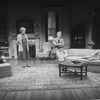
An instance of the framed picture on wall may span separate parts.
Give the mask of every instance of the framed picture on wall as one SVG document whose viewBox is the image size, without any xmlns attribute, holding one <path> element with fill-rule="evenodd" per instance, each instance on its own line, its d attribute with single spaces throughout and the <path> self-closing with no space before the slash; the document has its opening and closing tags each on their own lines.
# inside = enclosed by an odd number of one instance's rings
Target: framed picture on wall
<svg viewBox="0 0 100 100">
<path fill-rule="evenodd" d="M 34 32 L 34 23 L 33 19 L 23 18 L 24 19 L 20 19 L 16 21 L 17 33 L 18 35 L 20 33 L 20 29 L 21 27 L 25 27 L 26 29 L 26 34 L 33 34 Z"/>
</svg>

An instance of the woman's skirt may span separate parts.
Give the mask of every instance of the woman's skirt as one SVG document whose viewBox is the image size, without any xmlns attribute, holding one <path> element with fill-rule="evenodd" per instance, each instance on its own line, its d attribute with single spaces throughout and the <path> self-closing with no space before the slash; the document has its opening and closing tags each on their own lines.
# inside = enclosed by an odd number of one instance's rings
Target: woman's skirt
<svg viewBox="0 0 100 100">
<path fill-rule="evenodd" d="M 18 54 L 18 59 L 21 60 L 25 60 L 29 59 L 29 51 L 27 51 L 27 43 L 23 43 L 22 45 L 23 47 L 23 51 L 19 51 Z"/>
</svg>

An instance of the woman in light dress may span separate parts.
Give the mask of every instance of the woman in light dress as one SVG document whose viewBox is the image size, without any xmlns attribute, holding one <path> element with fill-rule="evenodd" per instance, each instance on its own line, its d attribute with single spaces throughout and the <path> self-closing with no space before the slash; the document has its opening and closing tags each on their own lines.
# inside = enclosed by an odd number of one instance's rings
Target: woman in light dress
<svg viewBox="0 0 100 100">
<path fill-rule="evenodd" d="M 26 32 L 26 28 L 22 27 L 20 29 L 20 35 L 19 33 L 17 37 L 18 51 L 18 59 L 21 60 L 25 60 L 29 58 L 29 52 L 28 39 L 27 34 L 24 32 Z"/>
</svg>

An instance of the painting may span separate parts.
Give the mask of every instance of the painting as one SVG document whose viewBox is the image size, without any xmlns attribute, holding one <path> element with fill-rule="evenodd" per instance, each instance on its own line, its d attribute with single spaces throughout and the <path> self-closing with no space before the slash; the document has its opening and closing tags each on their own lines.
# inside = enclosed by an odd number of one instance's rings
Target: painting
<svg viewBox="0 0 100 100">
<path fill-rule="evenodd" d="M 26 29 L 26 34 L 33 34 L 34 32 L 34 23 L 33 19 L 23 18 L 24 19 L 20 19 L 16 21 L 17 33 L 18 35 L 20 32 L 20 27 L 25 27 Z"/>
</svg>

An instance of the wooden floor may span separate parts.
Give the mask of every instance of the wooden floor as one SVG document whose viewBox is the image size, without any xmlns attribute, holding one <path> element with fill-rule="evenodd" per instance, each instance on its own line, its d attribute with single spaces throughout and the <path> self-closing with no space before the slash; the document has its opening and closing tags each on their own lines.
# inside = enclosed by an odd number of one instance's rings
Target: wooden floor
<svg viewBox="0 0 100 100">
<path fill-rule="evenodd" d="M 100 88 L 83 88 L 81 89 L 69 89 L 53 90 L 41 90 L 25 91 L 0 91 L 0 100 L 85 100 L 96 99 L 100 99 Z M 45 63 L 49 64 L 53 63 L 57 63 L 58 62 L 51 60 L 53 61 L 42 60 L 38 60 L 34 59 L 36 60 L 31 60 L 27 62 L 32 66 L 35 64 L 41 64 Z M 12 66 L 16 67 L 21 64 L 25 64 L 25 61 L 21 62 L 23 61 L 13 60 L 11 60 L 7 62 L 10 62 Z"/>
<path fill-rule="evenodd" d="M 84 89 L 74 89 L 58 90 L 43 90 L 27 91 L 0 91 L 0 100 L 66 100 L 64 99 L 69 100 L 85 100 L 96 99 L 100 99 L 100 89 L 96 88 L 86 88 Z"/>
</svg>

